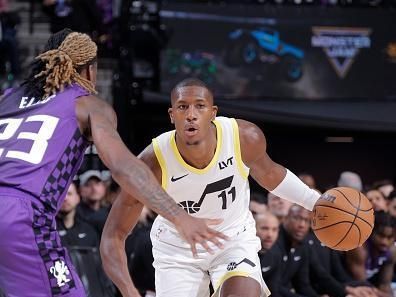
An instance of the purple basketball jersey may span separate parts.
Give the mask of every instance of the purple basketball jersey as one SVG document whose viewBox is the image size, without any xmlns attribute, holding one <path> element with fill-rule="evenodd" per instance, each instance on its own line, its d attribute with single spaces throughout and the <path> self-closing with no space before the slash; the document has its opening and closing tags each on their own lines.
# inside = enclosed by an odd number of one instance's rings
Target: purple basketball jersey
<svg viewBox="0 0 396 297">
<path fill-rule="evenodd" d="M 77 85 L 72 85 L 65 90 L 42 101 L 24 96 L 23 87 L 17 89 L 5 95 L 0 103 L 0 195 L 30 197 L 33 203 L 40 208 L 44 207 L 47 213 L 55 214 L 60 207 L 68 187 L 81 164 L 88 143 L 80 133 L 75 112 L 75 99 L 89 93 Z"/>
</svg>

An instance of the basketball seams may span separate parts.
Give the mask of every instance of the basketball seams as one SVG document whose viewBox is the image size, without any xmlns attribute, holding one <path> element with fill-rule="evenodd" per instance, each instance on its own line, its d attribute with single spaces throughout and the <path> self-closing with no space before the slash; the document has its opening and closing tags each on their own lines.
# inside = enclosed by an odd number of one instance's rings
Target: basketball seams
<svg viewBox="0 0 396 297">
<path fill-rule="evenodd" d="M 319 204 L 314 207 L 326 207 L 336 209 L 353 216 L 355 216 L 354 214 L 347 211 L 343 209 L 336 207 L 328 205 L 320 204 Z M 374 228 L 373 227 L 369 222 L 362 218 L 358 216 L 356 217 L 361 220 L 370 226 L 370 228 Z"/>
<path fill-rule="evenodd" d="M 312 230 L 316 231 L 319 231 L 327 228 L 332 227 L 339 224 L 344 223 L 351 223 L 351 221 L 341 221 L 327 225 L 326 226 L 314 229 Z"/>
<path fill-rule="evenodd" d="M 355 205 L 350 201 L 344 193 L 336 188 L 333 188 L 335 189 L 331 189 L 338 192 L 343 195 L 345 199 L 349 202 L 349 204 L 355 208 L 356 209 L 357 209 Z M 366 212 L 370 211 L 374 208 L 372 207 L 368 209 L 359 209 L 359 211 Z M 359 195 L 360 198 L 361 193 L 358 191 L 357 191 Z"/>
<path fill-rule="evenodd" d="M 348 202 L 348 203 L 356 209 L 358 209 L 347 197 L 344 193 L 336 188 L 333 189 L 333 190 L 340 193 Z M 360 192 L 359 195 L 360 197 Z M 360 204 L 360 199 L 359 202 Z"/>
<path fill-rule="evenodd" d="M 362 245 L 360 244 L 361 240 L 361 232 L 360 227 L 356 224 L 354 222 L 354 225 L 357 229 L 359 231 L 359 235 L 358 246 Z"/>
<path fill-rule="evenodd" d="M 335 245 L 331 248 L 335 248 L 336 247 L 344 241 L 347 236 L 354 225 L 356 225 L 355 223 L 357 216 L 358 213 L 360 208 L 361 200 L 361 196 L 359 191 L 359 200 L 358 207 L 356 208 L 356 212 L 354 216 L 354 218 L 349 228 L 341 240 Z M 344 197 L 348 200 L 349 203 L 351 203 L 342 192 L 337 190 L 338 192 L 342 193 Z M 359 242 L 360 244 L 360 239 Z"/>
</svg>

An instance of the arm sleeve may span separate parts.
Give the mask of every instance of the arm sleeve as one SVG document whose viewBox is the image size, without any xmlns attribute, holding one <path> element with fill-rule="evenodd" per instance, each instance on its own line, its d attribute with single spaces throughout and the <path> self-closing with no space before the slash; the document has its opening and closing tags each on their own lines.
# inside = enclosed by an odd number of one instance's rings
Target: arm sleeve
<svg viewBox="0 0 396 297">
<path fill-rule="evenodd" d="M 287 171 L 286 176 L 275 189 L 271 191 L 271 193 L 281 198 L 300 205 L 308 210 L 312 210 L 317 200 L 319 199 L 320 195 L 318 192 L 310 188 L 301 181 L 295 174 L 288 170 Z"/>
</svg>

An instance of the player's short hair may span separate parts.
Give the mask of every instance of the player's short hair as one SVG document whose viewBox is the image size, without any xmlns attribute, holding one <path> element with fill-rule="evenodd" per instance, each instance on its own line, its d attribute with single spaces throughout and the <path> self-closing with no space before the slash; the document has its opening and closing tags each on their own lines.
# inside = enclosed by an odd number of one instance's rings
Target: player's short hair
<svg viewBox="0 0 396 297">
<path fill-rule="evenodd" d="M 97 55 L 97 46 L 87 34 L 74 32 L 69 29 L 64 29 L 50 36 L 43 52 L 37 56 L 32 66 L 32 71 L 30 75 L 23 84 L 25 85 L 26 95 L 42 99 L 63 90 L 67 86 L 75 82 L 91 93 L 97 93 L 91 81 L 82 77 L 79 73 L 84 66 L 95 63 Z"/>
<path fill-rule="evenodd" d="M 178 83 L 172 90 L 171 93 L 171 98 L 173 98 L 180 89 L 186 87 L 201 87 L 206 89 L 213 98 L 213 95 L 211 91 L 206 84 L 202 81 L 196 78 L 187 78 Z"/>
</svg>

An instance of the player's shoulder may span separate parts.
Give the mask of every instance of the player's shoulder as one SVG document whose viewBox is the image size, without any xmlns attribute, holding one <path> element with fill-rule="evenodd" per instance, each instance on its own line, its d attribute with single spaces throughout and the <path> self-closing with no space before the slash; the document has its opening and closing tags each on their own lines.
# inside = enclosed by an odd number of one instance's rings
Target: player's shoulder
<svg viewBox="0 0 396 297">
<path fill-rule="evenodd" d="M 160 167 L 154 150 L 153 143 L 150 143 L 138 156 L 138 158 L 142 160 L 149 168 L 153 170 L 161 168 Z"/>
<path fill-rule="evenodd" d="M 93 115 L 98 115 L 103 116 L 109 119 L 113 122 L 117 121 L 116 120 L 116 116 L 114 110 L 111 105 L 101 98 L 95 95 L 87 95 L 79 97 L 76 102 L 76 112 L 79 119 L 84 120 L 88 120 L 93 118 Z"/>
<path fill-rule="evenodd" d="M 261 144 L 265 144 L 266 142 L 264 134 L 262 130 L 255 124 L 249 121 L 241 119 L 236 119 L 237 125 L 238 123 L 239 134 L 241 145 L 255 145 L 259 143 Z"/>
<path fill-rule="evenodd" d="M 162 174 L 161 167 L 158 160 L 154 150 L 153 143 L 150 143 L 138 156 L 138 158 L 144 162 L 151 170 L 154 174 L 158 181 L 162 180 L 161 179 Z"/>
<path fill-rule="evenodd" d="M 95 95 L 91 94 L 87 95 L 81 96 L 77 99 L 77 106 L 81 106 L 83 108 L 87 109 L 87 111 L 100 111 L 104 112 L 108 111 L 112 111 L 113 109 L 110 104 L 103 99 Z"/>
</svg>

